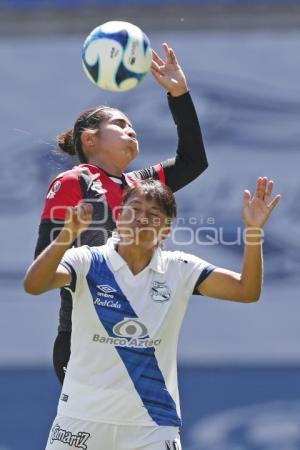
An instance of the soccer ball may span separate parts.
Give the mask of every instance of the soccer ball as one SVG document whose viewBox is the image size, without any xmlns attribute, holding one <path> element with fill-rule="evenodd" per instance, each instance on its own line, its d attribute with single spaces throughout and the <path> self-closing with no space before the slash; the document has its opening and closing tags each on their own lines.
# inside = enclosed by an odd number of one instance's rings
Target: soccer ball
<svg viewBox="0 0 300 450">
<path fill-rule="evenodd" d="M 100 88 L 112 91 L 126 91 L 137 86 L 150 70 L 152 58 L 152 54 L 150 42 L 148 38 L 141 29 L 131 23 L 119 21 L 109 21 L 93 29 L 84 42 L 82 53 L 82 61 L 84 70 L 89 79 Z"/>
</svg>

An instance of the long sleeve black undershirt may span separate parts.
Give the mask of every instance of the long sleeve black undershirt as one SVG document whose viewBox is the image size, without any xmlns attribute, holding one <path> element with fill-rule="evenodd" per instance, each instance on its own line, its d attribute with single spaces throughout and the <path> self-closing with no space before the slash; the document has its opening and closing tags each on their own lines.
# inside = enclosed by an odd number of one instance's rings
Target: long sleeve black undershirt
<svg viewBox="0 0 300 450">
<path fill-rule="evenodd" d="M 208 163 L 206 155 L 201 131 L 195 108 L 189 92 L 179 97 L 173 97 L 168 94 L 168 102 L 175 123 L 177 127 L 178 139 L 178 145 L 175 158 L 168 159 L 162 163 L 166 179 L 166 183 L 174 192 L 180 189 L 195 179 L 208 167 Z"/>
<path fill-rule="evenodd" d="M 208 166 L 208 164 L 199 123 L 193 102 L 189 92 L 179 97 L 173 97 L 168 94 L 168 104 L 177 128 L 178 140 L 178 145 L 175 157 L 165 160 L 161 164 L 164 169 L 165 181 L 168 186 L 175 192 L 187 185 L 201 174 Z M 140 178 L 145 179 L 155 175 L 155 168 L 152 166 L 148 168 L 136 171 Z"/>
</svg>

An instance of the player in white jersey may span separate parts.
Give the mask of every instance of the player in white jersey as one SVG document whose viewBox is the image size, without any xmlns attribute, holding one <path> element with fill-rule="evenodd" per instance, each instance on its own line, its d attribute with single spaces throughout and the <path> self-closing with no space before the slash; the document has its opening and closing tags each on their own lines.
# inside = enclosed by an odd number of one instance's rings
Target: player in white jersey
<svg viewBox="0 0 300 450">
<path fill-rule="evenodd" d="M 69 209 L 64 227 L 58 236 L 31 265 L 25 277 L 25 288 L 28 293 L 38 294 L 54 288 L 68 287 L 73 297 L 71 355 L 58 406 L 58 412 L 48 438 L 47 450 L 77 449 L 96 450 L 177 450 L 181 448 L 179 433 L 181 421 L 177 381 L 176 357 L 178 336 L 189 298 L 194 293 L 246 303 L 259 300 L 262 281 L 262 228 L 281 196 L 270 201 L 273 182 L 260 177 L 254 197 L 245 190 L 243 214 L 246 227 L 244 258 L 241 274 L 216 267 L 197 257 L 183 252 L 162 250 L 159 245 L 170 233 L 170 221 L 176 214 L 175 199 L 170 190 L 157 181 L 147 180 L 132 187 L 125 196 L 117 224 L 118 238 L 109 240 L 105 246 L 68 249 L 71 244 L 90 223 L 92 215 L 92 205 L 85 203 Z"/>
</svg>

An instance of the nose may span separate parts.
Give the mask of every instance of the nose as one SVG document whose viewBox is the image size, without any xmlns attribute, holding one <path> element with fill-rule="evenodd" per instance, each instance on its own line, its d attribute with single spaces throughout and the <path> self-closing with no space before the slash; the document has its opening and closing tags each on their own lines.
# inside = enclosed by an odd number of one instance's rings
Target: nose
<svg viewBox="0 0 300 450">
<path fill-rule="evenodd" d="M 137 212 L 136 211 L 135 218 L 136 222 L 142 225 L 147 225 L 148 223 L 148 219 L 146 211 L 141 210 Z"/>
<path fill-rule="evenodd" d="M 130 127 L 128 127 L 127 130 L 127 135 L 132 138 L 136 139 L 137 135 L 135 131 Z"/>
</svg>

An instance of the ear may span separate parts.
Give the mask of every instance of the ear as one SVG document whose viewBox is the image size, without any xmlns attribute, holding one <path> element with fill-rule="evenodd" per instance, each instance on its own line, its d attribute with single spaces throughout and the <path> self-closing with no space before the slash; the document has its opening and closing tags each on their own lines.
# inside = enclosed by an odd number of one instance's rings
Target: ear
<svg viewBox="0 0 300 450">
<path fill-rule="evenodd" d="M 81 132 L 81 138 L 82 148 L 84 149 L 85 153 L 90 153 L 94 150 L 95 144 L 95 138 L 96 134 L 93 131 L 85 130 Z"/>
</svg>

